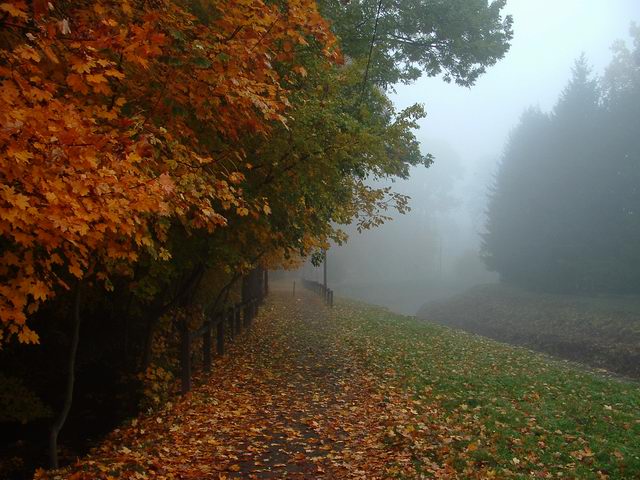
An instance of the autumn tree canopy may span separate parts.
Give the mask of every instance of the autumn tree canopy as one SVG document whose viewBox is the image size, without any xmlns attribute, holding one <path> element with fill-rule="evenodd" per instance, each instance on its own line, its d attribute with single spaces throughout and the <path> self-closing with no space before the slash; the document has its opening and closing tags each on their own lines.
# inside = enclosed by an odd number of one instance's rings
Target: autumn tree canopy
<svg viewBox="0 0 640 480">
<path fill-rule="evenodd" d="M 228 222 L 223 212 L 269 214 L 265 199 L 245 202 L 240 185 L 244 177 L 235 166 L 245 158 L 238 138 L 246 133 L 266 135 L 274 122 L 286 123 L 287 95 L 283 77 L 295 75 L 297 47 L 316 43 L 319 57 L 328 63 L 340 60 L 335 41 L 312 2 L 292 1 L 285 8 L 260 2 L 119 2 L 97 1 L 71 2 L 10 2 L 0 4 L 2 31 L 0 39 L 1 125 L 0 135 L 2 194 L 0 233 L 2 237 L 2 282 L 0 286 L 0 312 L 5 334 L 17 334 L 23 343 L 38 339 L 26 324 L 27 316 L 37 310 L 39 303 L 53 296 L 57 288 L 67 288 L 90 273 L 108 284 L 108 275 L 128 269 L 142 254 L 165 260 L 171 256 L 165 245 L 168 229 L 174 222 L 186 229 L 212 231 Z"/>
</svg>

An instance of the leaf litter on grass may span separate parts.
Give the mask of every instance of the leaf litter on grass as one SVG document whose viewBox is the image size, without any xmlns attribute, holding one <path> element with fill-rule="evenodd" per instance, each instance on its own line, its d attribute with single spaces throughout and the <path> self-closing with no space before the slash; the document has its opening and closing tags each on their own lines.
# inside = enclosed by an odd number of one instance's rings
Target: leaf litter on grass
<svg viewBox="0 0 640 480">
<path fill-rule="evenodd" d="M 434 400 L 445 413 L 443 418 L 450 430 L 450 448 L 435 452 L 415 452 L 418 464 L 426 458 L 455 467 L 456 478 L 615 478 L 619 479 L 640 478 L 640 390 L 637 383 L 603 377 L 523 349 L 502 344 L 477 336 L 393 314 L 383 309 L 355 302 L 343 302 L 336 314 L 341 320 L 343 332 L 349 332 L 350 342 L 355 346 L 364 344 L 360 339 L 366 339 L 366 348 L 361 348 L 361 357 L 367 357 L 370 368 L 393 368 L 400 383 L 417 397 Z"/>
</svg>

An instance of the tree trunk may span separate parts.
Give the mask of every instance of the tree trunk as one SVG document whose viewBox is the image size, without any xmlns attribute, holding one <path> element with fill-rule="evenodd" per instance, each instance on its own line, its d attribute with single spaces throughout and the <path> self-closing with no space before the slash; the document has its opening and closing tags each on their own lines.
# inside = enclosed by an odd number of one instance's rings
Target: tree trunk
<svg viewBox="0 0 640 480">
<path fill-rule="evenodd" d="M 250 273 L 242 277 L 241 290 L 241 300 L 243 303 L 248 302 L 251 297 L 251 292 Z"/>
<path fill-rule="evenodd" d="M 74 302 L 73 319 L 73 331 L 71 345 L 69 350 L 67 380 L 64 403 L 61 411 L 51 426 L 49 441 L 49 448 L 50 466 L 53 470 L 58 468 L 58 436 L 67 419 L 71 406 L 73 397 L 75 378 L 75 371 L 77 352 L 79 341 L 79 334 L 81 319 L 80 312 L 81 296 L 83 285 L 83 281 L 79 281 L 77 288 Z"/>
</svg>

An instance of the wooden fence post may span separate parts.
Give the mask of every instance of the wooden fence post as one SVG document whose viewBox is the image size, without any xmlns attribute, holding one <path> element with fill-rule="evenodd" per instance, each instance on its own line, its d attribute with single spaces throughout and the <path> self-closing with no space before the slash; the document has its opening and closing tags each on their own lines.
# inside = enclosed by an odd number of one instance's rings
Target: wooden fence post
<svg viewBox="0 0 640 480">
<path fill-rule="evenodd" d="M 217 354 L 221 356 L 224 355 L 224 326 L 225 320 L 223 315 L 220 315 L 217 317 L 216 332 Z"/>
<path fill-rule="evenodd" d="M 203 364 L 205 372 L 210 372 L 212 363 L 212 328 L 211 321 L 209 318 L 206 322 L 206 327 L 205 331 L 203 335 Z"/>
<path fill-rule="evenodd" d="M 181 391 L 183 395 L 189 392 L 191 388 L 191 368 L 190 335 L 188 329 L 188 323 L 185 319 L 180 322 L 181 338 L 181 353 L 180 357 L 181 375 Z"/>
</svg>

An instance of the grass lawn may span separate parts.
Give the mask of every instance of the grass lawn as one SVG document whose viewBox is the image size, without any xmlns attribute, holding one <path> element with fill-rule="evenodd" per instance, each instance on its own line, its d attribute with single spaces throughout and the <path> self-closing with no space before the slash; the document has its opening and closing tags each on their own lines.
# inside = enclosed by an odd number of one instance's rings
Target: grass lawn
<svg viewBox="0 0 640 480">
<path fill-rule="evenodd" d="M 493 284 L 478 286 L 447 300 L 428 303 L 421 308 L 417 315 L 422 319 L 480 334 L 501 341 L 533 349 L 640 380 L 640 296 L 585 296 L 552 294 L 532 292 L 505 285 Z"/>
<path fill-rule="evenodd" d="M 627 479 L 640 478 L 640 388 L 637 384 L 599 376 L 545 356 L 460 331 L 393 314 L 384 309 L 353 301 L 341 301 L 332 312 L 339 342 L 345 342 L 360 359 L 382 376 L 389 375 L 413 392 L 416 399 L 414 424 L 390 435 L 390 442 L 402 435 L 403 441 L 412 442 L 415 462 L 426 465 L 433 463 L 450 465 L 461 478 L 479 478 L 596 478 Z"/>
</svg>

